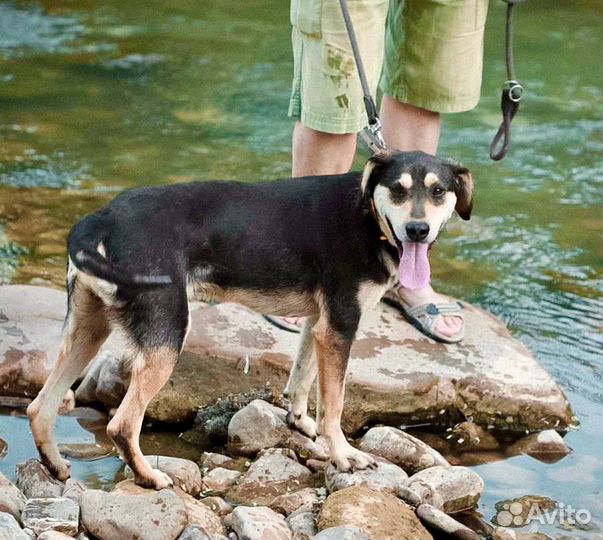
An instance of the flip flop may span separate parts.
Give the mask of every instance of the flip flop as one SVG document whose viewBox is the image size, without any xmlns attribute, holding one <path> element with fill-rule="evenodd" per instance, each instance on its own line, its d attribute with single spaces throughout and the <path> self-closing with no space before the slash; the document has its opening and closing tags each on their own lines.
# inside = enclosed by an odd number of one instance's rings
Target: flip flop
<svg viewBox="0 0 603 540">
<path fill-rule="evenodd" d="M 464 325 L 456 335 L 452 336 L 443 335 L 435 330 L 435 326 L 438 316 L 442 315 L 459 317 L 464 320 L 462 312 L 464 305 L 458 301 L 428 303 L 413 307 L 408 304 L 400 297 L 395 293 L 388 291 L 382 299 L 382 302 L 399 310 L 408 322 L 426 336 L 438 342 L 447 343 L 458 343 L 464 338 Z"/>
<path fill-rule="evenodd" d="M 301 325 L 296 324 L 288 322 L 286 318 L 263 314 L 263 318 L 279 329 L 285 330 L 294 333 L 301 333 Z"/>
</svg>

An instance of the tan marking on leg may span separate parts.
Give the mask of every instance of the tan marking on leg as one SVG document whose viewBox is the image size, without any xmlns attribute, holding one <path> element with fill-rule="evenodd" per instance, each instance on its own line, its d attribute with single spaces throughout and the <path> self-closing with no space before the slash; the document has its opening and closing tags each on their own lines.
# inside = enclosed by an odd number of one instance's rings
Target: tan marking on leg
<svg viewBox="0 0 603 540">
<path fill-rule="evenodd" d="M 145 487 L 149 487 L 159 490 L 173 485 L 171 479 L 163 473 L 151 467 L 145 459 L 140 449 L 139 442 L 139 436 L 145 412 L 149 402 L 161 389 L 168 380 L 177 362 L 178 352 L 171 348 L 163 347 L 155 349 L 140 351 L 132 364 L 132 372 L 130 384 L 127 392 L 115 415 L 107 427 L 107 432 L 115 444 L 124 460 L 132 470 L 137 484 Z"/>
<path fill-rule="evenodd" d="M 69 478 L 70 463 L 61 457 L 53 435 L 54 427 L 58 410 L 66 393 L 79 375 L 96 354 L 110 332 L 102 301 L 79 283 L 76 282 L 70 302 L 69 312 L 57 362 L 44 386 L 34 401 L 29 405 L 27 412 L 33 436 L 42 461 L 52 474 L 62 480 Z"/>
</svg>

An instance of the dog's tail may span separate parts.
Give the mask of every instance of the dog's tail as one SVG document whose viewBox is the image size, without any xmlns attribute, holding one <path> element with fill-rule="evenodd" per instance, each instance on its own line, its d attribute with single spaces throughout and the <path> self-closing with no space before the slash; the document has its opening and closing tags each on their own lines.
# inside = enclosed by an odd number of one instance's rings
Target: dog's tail
<svg viewBox="0 0 603 540">
<path fill-rule="evenodd" d="M 68 252 L 71 262 L 80 270 L 88 274 L 121 287 L 136 288 L 160 287 L 170 285 L 172 281 L 169 275 L 147 275 L 132 273 L 111 261 L 98 251 L 106 230 L 101 217 L 97 215 L 92 215 L 84 218 L 73 227 L 68 238 Z"/>
</svg>

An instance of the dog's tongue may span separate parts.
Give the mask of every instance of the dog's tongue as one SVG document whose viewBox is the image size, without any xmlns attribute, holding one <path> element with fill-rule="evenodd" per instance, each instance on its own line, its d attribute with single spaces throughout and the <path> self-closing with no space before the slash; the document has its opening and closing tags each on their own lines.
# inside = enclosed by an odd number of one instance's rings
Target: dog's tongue
<svg viewBox="0 0 603 540">
<path fill-rule="evenodd" d="M 426 287 L 430 281 L 430 264 L 428 258 L 428 243 L 415 243 L 403 242 L 403 251 L 400 258 L 399 275 L 401 285 L 411 289 L 418 289 Z"/>
</svg>

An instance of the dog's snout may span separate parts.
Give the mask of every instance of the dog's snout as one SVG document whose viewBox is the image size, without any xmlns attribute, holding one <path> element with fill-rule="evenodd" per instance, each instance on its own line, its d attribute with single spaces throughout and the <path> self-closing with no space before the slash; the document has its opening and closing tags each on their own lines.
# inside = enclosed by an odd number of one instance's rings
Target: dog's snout
<svg viewBox="0 0 603 540">
<path fill-rule="evenodd" d="M 416 242 L 422 241 L 428 236 L 430 229 L 428 223 L 415 221 L 416 222 L 411 222 L 406 225 L 406 233 L 409 239 Z"/>
</svg>

